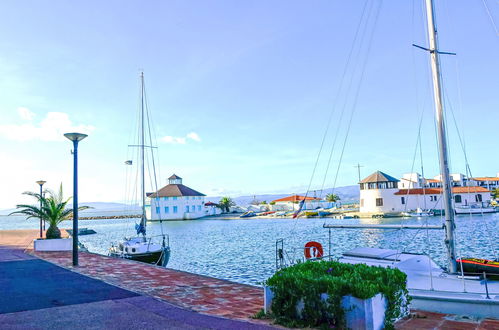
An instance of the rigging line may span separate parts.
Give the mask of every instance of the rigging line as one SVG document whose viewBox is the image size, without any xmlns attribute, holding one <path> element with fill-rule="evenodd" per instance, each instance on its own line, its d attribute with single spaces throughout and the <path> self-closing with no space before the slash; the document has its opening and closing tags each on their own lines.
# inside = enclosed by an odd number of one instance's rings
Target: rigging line
<svg viewBox="0 0 499 330">
<path fill-rule="evenodd" d="M 382 0 L 378 2 L 377 12 L 376 10 L 373 26 L 369 40 L 365 58 L 362 65 L 361 74 L 359 82 L 354 99 L 354 102 L 352 106 L 352 110 L 349 121 L 339 160 L 337 170 L 335 176 L 333 187 L 333 193 L 334 193 L 336 186 L 338 175 L 345 149 L 346 144 L 350 131 L 354 113 L 355 113 L 357 106 L 358 99 L 365 73 L 369 57 L 370 49 L 371 51 L 372 42 L 377 23 L 383 2 Z"/>
<path fill-rule="evenodd" d="M 470 170 L 469 171 L 470 177 L 471 175 L 471 170 L 469 164 L 466 150 L 464 141 L 461 135 L 457 122 L 453 108 L 452 104 L 449 99 L 447 91 L 445 87 L 443 87 L 442 90 L 443 95 L 447 105 L 450 110 L 455 128 L 456 128 L 456 131 L 465 160 L 466 171 Z"/>
<path fill-rule="evenodd" d="M 487 14 L 490 20 L 496 34 L 496 36 L 499 36 L 499 30 L 496 24 L 495 23 L 493 16 L 492 16 L 487 4 L 485 0 L 482 0 L 482 2 L 485 8 Z"/>
<path fill-rule="evenodd" d="M 151 134 L 151 127 L 150 112 L 148 106 L 147 96 L 144 90 L 144 95 L 146 112 L 147 122 L 149 141 L 151 146 L 153 146 L 153 140 Z M 158 192 L 158 186 L 157 182 L 156 169 L 154 155 L 154 148 L 150 148 L 153 171 L 154 181 L 154 188 L 156 195 Z M 161 234 L 164 236 L 163 226 L 162 223 L 161 212 L 158 212 L 159 216 Z M 158 201 L 158 206 L 160 197 L 156 196 L 156 200 Z M 152 200 L 151 202 L 151 215 L 152 213 Z M 151 178 L 151 183 L 153 182 Z M 149 173 L 150 175 L 151 177 L 151 173 Z"/>
<path fill-rule="evenodd" d="M 345 65 L 340 79 L 340 83 L 335 96 L 334 101 L 333 107 L 329 118 L 327 128 L 322 141 L 321 150 L 323 145 L 329 129 L 332 116 L 336 110 L 336 106 L 338 102 L 348 69 L 350 65 L 352 57 L 354 51 L 364 18 L 366 11 L 367 5 L 370 4 L 372 5 L 372 2 L 366 1 L 363 7 L 361 16 L 356 28 L 353 41 L 350 48 L 349 52 L 347 56 L 347 61 Z M 338 122 L 338 126 L 330 153 L 328 161 L 326 168 L 326 172 L 323 178 L 319 198 L 322 198 L 322 195 L 324 187 L 331 161 L 334 148 L 336 143 L 337 133 L 339 131 L 339 127 L 342 120 L 344 111 L 342 111 Z"/>
<path fill-rule="evenodd" d="M 306 197 L 307 199 L 315 175 L 322 151 L 326 137 L 328 135 L 324 134 L 322 142 L 314 166 L 307 190 L 305 194 L 304 203 L 306 202 Z M 366 4 L 364 5 L 363 14 L 358 24 L 362 24 L 362 19 L 363 17 Z M 293 230 L 296 225 L 296 221 L 295 220 L 295 225 L 293 226 Z M 332 114 L 331 112 L 330 118 L 332 118 Z M 299 218 L 297 216 L 295 219 Z M 337 102 L 337 100 L 334 101 Z M 297 210 L 300 211 L 300 210 L 301 209 Z"/>
</svg>

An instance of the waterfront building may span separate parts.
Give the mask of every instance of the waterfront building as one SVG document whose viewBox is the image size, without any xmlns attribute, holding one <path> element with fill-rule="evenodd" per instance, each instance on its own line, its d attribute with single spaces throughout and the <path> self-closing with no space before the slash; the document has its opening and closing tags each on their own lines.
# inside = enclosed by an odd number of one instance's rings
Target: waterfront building
<svg viewBox="0 0 499 330">
<path fill-rule="evenodd" d="M 168 178 L 169 184 L 163 187 L 156 192 L 149 195 L 151 206 L 151 220 L 181 220 L 196 219 L 206 215 L 204 199 L 206 195 L 186 186 L 182 182 L 182 178 L 174 174 Z"/>
<path fill-rule="evenodd" d="M 302 210 L 311 210 L 321 208 L 329 208 L 334 207 L 335 203 L 330 202 L 314 197 L 303 196 L 297 195 L 290 196 L 274 200 L 270 204 L 270 210 L 275 211 L 294 211 L 299 209 L 299 204 L 301 201 L 305 201 Z"/>
<path fill-rule="evenodd" d="M 222 210 L 219 206 L 218 204 L 211 202 L 206 202 L 205 204 L 204 202 L 205 215 L 208 216 L 218 215 L 222 214 Z"/>
<path fill-rule="evenodd" d="M 398 199 L 394 194 L 399 190 L 398 187 L 399 180 L 387 174 L 380 171 L 377 171 L 360 181 L 360 212 L 371 213 L 377 213 L 396 212 L 399 206 Z"/>
<path fill-rule="evenodd" d="M 487 188 L 489 190 L 493 190 L 499 188 L 499 173 L 497 173 L 495 177 L 475 177 L 471 179 L 475 182 L 475 186 L 479 186 Z"/>
<path fill-rule="evenodd" d="M 399 198 L 400 205 L 399 212 L 414 210 L 418 208 L 425 209 L 442 209 L 443 207 L 441 195 L 442 193 L 442 188 L 417 188 L 413 189 L 401 189 L 394 194 Z M 471 186 L 463 187 L 459 186 L 457 187 L 452 187 L 453 201 L 453 205 L 459 207 L 477 204 L 485 206 L 489 204 L 491 200 L 489 190 L 483 187 Z"/>
<path fill-rule="evenodd" d="M 442 192 L 440 176 L 437 176 L 433 179 L 425 179 L 418 173 L 410 173 L 404 174 L 400 180 L 378 170 L 360 182 L 360 212 L 367 213 L 378 213 L 401 212 L 414 210 L 418 208 L 425 209 L 442 209 L 442 200 L 441 196 Z M 479 180 L 484 178 L 478 178 L 468 179 L 465 175 L 457 173 L 458 174 L 451 174 L 453 201 L 454 206 L 480 205 L 485 206 L 489 204 L 491 200 L 490 188 L 494 187 L 499 184 L 499 178 L 490 178 L 490 180 Z"/>
</svg>

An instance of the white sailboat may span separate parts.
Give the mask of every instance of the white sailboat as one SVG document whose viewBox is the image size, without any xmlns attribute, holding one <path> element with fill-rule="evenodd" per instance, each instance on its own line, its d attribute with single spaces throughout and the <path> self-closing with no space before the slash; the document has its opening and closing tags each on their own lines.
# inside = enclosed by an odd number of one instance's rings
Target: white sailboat
<svg viewBox="0 0 499 330">
<path fill-rule="evenodd" d="M 487 279 L 487 276 L 499 274 L 499 262 L 490 260 L 476 259 L 469 258 L 460 260 L 456 257 L 455 238 L 455 214 L 452 202 L 451 184 L 448 163 L 448 156 L 442 98 L 442 86 L 440 74 L 439 53 L 433 0 L 425 0 L 427 16 L 427 27 L 430 45 L 429 49 L 423 48 L 430 53 L 437 128 L 440 171 L 442 177 L 443 199 L 445 214 L 445 222 L 443 226 L 407 226 L 399 225 L 400 229 L 445 229 L 445 242 L 447 249 L 448 263 L 446 271 L 438 266 L 429 256 L 392 250 L 372 248 L 357 248 L 347 252 L 338 260 L 342 262 L 355 264 L 360 263 L 376 266 L 395 267 L 407 274 L 409 292 L 412 298 L 411 308 L 435 312 L 483 317 L 499 318 L 499 281 Z M 323 228 L 369 228 L 369 225 L 329 225 L 325 224 Z M 395 229 L 397 225 L 376 225 L 370 228 L 387 229 Z"/>
<path fill-rule="evenodd" d="M 141 80 L 141 94 L 139 143 L 129 147 L 138 147 L 140 152 L 139 154 L 140 190 L 141 217 L 139 223 L 135 226 L 137 237 L 123 238 L 123 241 L 113 244 L 109 250 L 109 256 L 122 258 L 165 266 L 167 265 L 170 257 L 170 249 L 167 235 L 147 236 L 146 231 L 147 222 L 146 209 L 145 171 L 146 149 L 151 151 L 151 155 L 153 150 L 150 131 L 149 115 L 145 106 L 145 94 L 144 75 L 142 71 L 140 78 Z M 154 182 L 151 183 L 157 192 L 157 187 L 155 177 L 155 173 L 151 173 L 154 177 Z M 124 163 L 131 166 L 133 161 L 129 160 Z M 147 125 L 149 141 L 145 133 Z M 149 142 L 150 145 L 145 145 Z M 151 156 L 152 160 L 155 157 Z"/>
</svg>

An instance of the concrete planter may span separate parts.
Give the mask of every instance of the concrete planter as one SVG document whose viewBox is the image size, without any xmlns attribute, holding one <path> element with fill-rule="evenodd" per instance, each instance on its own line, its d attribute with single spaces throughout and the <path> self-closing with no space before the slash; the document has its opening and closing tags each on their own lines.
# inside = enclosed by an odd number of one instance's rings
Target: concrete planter
<svg viewBox="0 0 499 330">
<path fill-rule="evenodd" d="M 61 238 L 59 239 L 35 239 L 34 242 L 34 250 L 37 251 L 72 251 L 72 245 L 73 239 L 71 238 Z"/>
<path fill-rule="evenodd" d="M 387 304 L 385 297 L 381 294 L 379 294 L 369 299 L 361 299 L 351 296 L 346 296 L 342 297 L 342 306 L 345 311 L 346 324 L 349 329 L 357 329 L 374 330 L 383 329 L 384 325 L 384 321 Z M 269 286 L 264 286 L 264 309 L 265 313 L 270 313 L 272 301 L 274 294 Z M 297 314 L 300 315 L 304 307 L 303 299 L 297 303 Z M 328 294 L 321 294 L 321 299 L 325 302 L 328 298 Z"/>
</svg>

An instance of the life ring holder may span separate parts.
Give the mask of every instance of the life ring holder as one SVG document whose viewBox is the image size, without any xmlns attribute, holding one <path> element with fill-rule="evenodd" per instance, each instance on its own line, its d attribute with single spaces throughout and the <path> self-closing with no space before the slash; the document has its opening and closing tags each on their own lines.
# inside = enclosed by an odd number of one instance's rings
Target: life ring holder
<svg viewBox="0 0 499 330">
<path fill-rule="evenodd" d="M 313 258 L 322 258 L 324 254 L 323 248 L 321 244 L 315 241 L 311 241 L 306 243 L 304 249 L 304 253 L 305 257 L 307 260 Z"/>
</svg>

